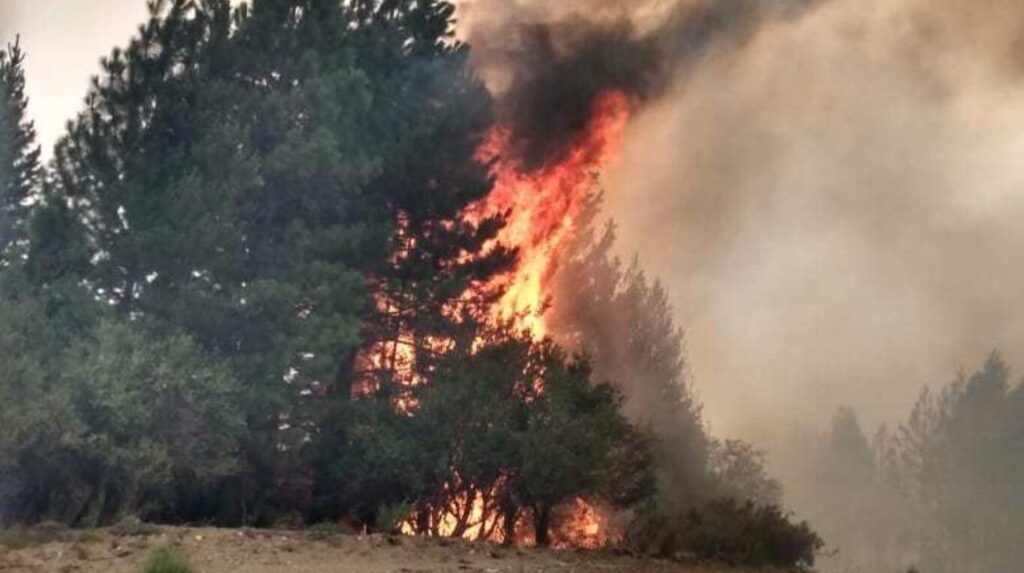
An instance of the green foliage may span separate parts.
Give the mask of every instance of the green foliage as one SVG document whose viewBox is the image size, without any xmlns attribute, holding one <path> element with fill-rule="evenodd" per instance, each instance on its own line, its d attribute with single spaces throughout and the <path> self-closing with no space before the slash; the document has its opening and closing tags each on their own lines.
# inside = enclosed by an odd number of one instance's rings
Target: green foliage
<svg viewBox="0 0 1024 573">
<path fill-rule="evenodd" d="M 142 568 L 141 573 L 195 573 L 195 569 L 193 569 L 186 558 L 178 552 L 171 549 L 164 548 L 158 550 L 151 555 Z"/>
<path fill-rule="evenodd" d="M 679 515 L 667 515 L 656 510 L 650 510 L 640 515 L 631 527 L 627 543 L 638 551 L 663 557 L 684 555 L 748 566 L 813 567 L 816 555 L 823 548 L 823 542 L 806 522 L 796 523 L 776 505 L 758 505 L 751 501 L 741 502 L 731 499 L 719 499 Z"/>
<path fill-rule="evenodd" d="M 527 336 L 500 329 L 489 333 L 482 344 L 463 355 L 456 351 L 439 362 L 429 385 L 420 385 L 411 397 L 417 405 L 413 416 L 395 412 L 384 395 L 364 403 L 366 413 L 376 412 L 353 429 L 362 464 L 352 470 L 370 499 L 385 499 L 390 504 L 413 500 L 411 510 L 400 517 L 414 516 L 413 527 L 422 534 L 435 534 L 442 515 L 448 515 L 456 525 L 452 535 L 458 536 L 479 523 L 470 523 L 465 499 L 481 500 L 489 516 L 507 516 L 514 523 L 522 516 L 531 517 L 539 544 L 546 544 L 555 525 L 554 509 L 578 497 L 592 497 L 622 508 L 650 495 L 653 489 L 649 439 L 621 415 L 619 393 L 607 384 L 591 384 L 589 364 L 583 359 L 570 359 L 551 341 L 534 342 Z"/>
<path fill-rule="evenodd" d="M 25 55 L 17 41 L 5 50 L 0 50 L 0 252 L 8 265 L 18 254 L 11 249 L 22 246 L 27 234 L 26 201 L 36 191 L 41 171 L 40 164 L 40 150 L 35 141 L 34 123 L 28 120 L 24 70 Z"/>
<path fill-rule="evenodd" d="M 557 346 L 545 341 L 531 351 L 539 371 L 544 373 L 540 387 L 527 410 L 525 431 L 519 436 L 521 466 L 517 473 L 515 490 L 521 500 L 533 511 L 535 538 L 539 545 L 547 545 L 550 514 L 555 507 L 576 497 L 593 494 L 625 507 L 653 493 L 653 478 L 648 440 L 626 420 L 620 410 L 621 396 L 615 388 L 607 384 L 591 385 L 590 366 L 586 360 L 568 360 Z"/>
<path fill-rule="evenodd" d="M 532 519 L 537 543 L 546 544 L 561 506 L 581 497 L 624 508 L 652 497 L 656 473 L 668 492 L 704 492 L 709 444 L 685 375 L 681 333 L 671 320 L 666 294 L 634 265 L 625 271 L 609 254 L 611 231 L 597 243 L 586 229 L 565 272 L 598 278 L 578 299 L 586 307 L 555 329 L 579 356 L 489 322 L 489 309 L 502 292 L 497 277 L 515 263 L 515 251 L 492 244 L 505 222 L 501 216 L 470 222 L 462 213 L 492 188 L 488 168 L 473 157 L 493 123 L 491 96 L 470 68 L 467 47 L 452 38 L 454 6 L 445 0 L 263 1 L 233 7 L 227 0 L 153 2 L 150 19 L 126 47 L 113 50 L 56 152 L 44 184 L 24 113 L 22 58 L 15 46 L 0 64 L 8 106 L 0 106 L 0 171 L 13 245 L 28 247 L 0 269 L 0 509 L 5 517 L 88 525 L 116 523 L 129 515 L 152 521 L 272 524 L 356 519 L 389 532 L 411 517 L 417 532 L 438 535 L 442 515 L 456 517 L 456 536 L 475 526 L 468 510 L 478 500 L 489 517 L 502 516 L 509 537 L 519 519 Z M 766 488 L 756 454 L 736 450 L 728 471 Z M 149 569 L 185 567 L 163 552 L 154 557 Z M 114 532 L 144 531 L 140 522 L 121 521 Z M 19 208 L 33 194 L 31 213 Z"/>
<path fill-rule="evenodd" d="M 0 444 L 7 474 L 13 486 L 2 501 L 15 516 L 24 513 L 46 516 L 67 523 L 92 525 L 109 522 L 123 515 L 141 513 L 160 515 L 179 503 L 178 488 L 197 488 L 214 484 L 238 471 L 239 441 L 244 428 L 236 384 L 225 367 L 209 360 L 186 336 L 159 336 L 141 325 L 105 322 L 98 324 L 93 336 L 46 357 L 30 354 L 21 359 L 26 365 L 2 380 L 29 388 L 12 404 L 2 422 L 8 430 Z M 19 353 L 18 338 L 0 338 L 0 352 L 14 357 Z M 37 333 L 37 348 L 46 348 L 46 321 Z M 54 369 L 54 378 L 41 377 L 47 367 Z M 16 333 L 20 329 L 25 325 L 4 323 Z"/>
<path fill-rule="evenodd" d="M 391 534 L 396 534 L 400 532 L 402 523 L 407 520 L 412 510 L 412 506 L 407 503 L 391 503 L 381 507 L 376 517 L 375 528 L 378 531 Z"/>
<path fill-rule="evenodd" d="M 233 9 L 227 1 L 158 3 L 150 20 L 126 49 L 113 51 L 87 99 L 87 106 L 55 150 L 55 186 L 37 220 L 41 230 L 31 265 L 43 280 L 77 273 L 123 316 L 143 316 L 171 331 L 182 332 L 229 365 L 235 378 L 244 383 L 247 473 L 236 487 L 235 519 L 270 521 L 275 510 L 309 512 L 314 493 L 318 512 L 336 513 L 340 484 L 329 465 L 344 456 L 346 399 L 355 377 L 355 356 L 378 341 L 448 335 L 456 322 L 441 311 L 474 281 L 482 281 L 511 258 L 500 248 L 486 261 L 476 257 L 498 228 L 497 220 L 475 225 L 456 220 L 466 205 L 489 191 L 488 171 L 472 157 L 490 124 L 490 97 L 469 69 L 467 50 L 450 40 L 453 6 L 446 2 L 318 2 L 306 8 L 285 0 L 269 0 Z M 384 316 L 370 298 L 400 301 L 402 311 Z M 311 466 L 318 475 L 316 492 L 303 485 Z M 59 233 L 83 222 L 81 233 Z M 274 492 L 284 482 L 290 491 Z"/>
</svg>

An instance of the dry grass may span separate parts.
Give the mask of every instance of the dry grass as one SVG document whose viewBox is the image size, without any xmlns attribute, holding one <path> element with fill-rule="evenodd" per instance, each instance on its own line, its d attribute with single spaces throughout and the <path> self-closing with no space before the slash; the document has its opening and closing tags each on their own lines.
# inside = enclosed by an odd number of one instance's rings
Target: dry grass
<svg viewBox="0 0 1024 573">
<path fill-rule="evenodd" d="M 610 553 L 515 549 L 507 549 L 488 544 L 401 537 L 352 535 L 323 526 L 314 532 L 159 527 L 157 533 L 144 536 L 115 535 L 112 530 L 72 531 L 51 538 L 31 537 L 31 543 L 16 543 L 0 553 L 0 572 L 5 573 L 138 573 L 146 571 L 213 573 L 594 573 L 751 573 L 752 569 L 736 569 L 707 565 L 686 565 L 664 561 L 636 559 Z M 190 569 L 163 568 L 175 563 L 185 563 Z M 152 564 L 158 558 L 160 569 Z"/>
</svg>

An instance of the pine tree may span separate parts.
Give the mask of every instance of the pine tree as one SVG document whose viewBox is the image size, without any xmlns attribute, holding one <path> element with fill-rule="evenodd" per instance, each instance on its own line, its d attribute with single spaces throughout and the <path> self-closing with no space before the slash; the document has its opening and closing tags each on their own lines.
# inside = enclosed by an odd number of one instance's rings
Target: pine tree
<svg viewBox="0 0 1024 573">
<path fill-rule="evenodd" d="M 636 423 L 650 427 L 656 439 L 655 448 L 660 491 L 668 502 L 686 507 L 716 494 L 708 473 L 708 458 L 711 444 L 703 423 L 700 406 L 690 385 L 684 351 L 682 331 L 676 326 L 666 292 L 659 284 L 650 282 L 635 259 L 626 268 L 614 255 L 615 227 L 610 223 L 602 229 L 597 228 L 601 202 L 600 194 L 595 194 L 582 214 L 574 237 L 565 254 L 556 277 L 551 310 L 546 320 L 555 339 L 572 349 L 591 355 L 596 380 L 611 380 L 625 396 L 624 411 Z"/>
<path fill-rule="evenodd" d="M 466 48 L 450 39 L 453 7 L 448 2 L 340 2 L 324 0 L 264 0 L 232 10 L 227 0 L 154 2 L 152 17 L 126 49 L 113 51 L 87 98 L 87 106 L 56 150 L 56 182 L 39 225 L 52 232 L 84 224 L 86 241 L 42 241 L 34 264 L 47 276 L 82 266 L 73 246 L 89 245 L 82 279 L 124 317 L 145 316 L 191 335 L 207 350 L 230 361 L 236 376 L 245 382 L 250 426 L 252 480 L 241 490 L 272 491 L 276 483 L 307 472 L 311 457 L 331 466 L 344 458 L 347 401 L 362 362 L 355 357 L 381 343 L 411 336 L 415 346 L 456 336 L 471 340 L 470 312 L 454 311 L 473 282 L 484 282 L 512 258 L 507 250 L 482 251 L 501 225 L 496 218 L 475 226 L 460 218 L 466 206 L 489 191 L 489 175 L 472 157 L 491 122 L 489 95 L 470 70 Z M 419 370 L 428 371 L 432 353 L 421 352 Z M 273 506 L 282 502 L 253 493 Z M 341 485 L 323 480 L 335 492 Z"/>
<path fill-rule="evenodd" d="M 24 68 L 25 56 L 18 41 L 7 46 L 7 51 L 0 50 L 0 249 L 7 265 L 19 256 L 17 247 L 22 247 L 28 233 L 28 201 L 37 193 L 41 173 L 40 160 L 40 148 L 36 145 L 34 123 L 28 118 Z"/>
</svg>

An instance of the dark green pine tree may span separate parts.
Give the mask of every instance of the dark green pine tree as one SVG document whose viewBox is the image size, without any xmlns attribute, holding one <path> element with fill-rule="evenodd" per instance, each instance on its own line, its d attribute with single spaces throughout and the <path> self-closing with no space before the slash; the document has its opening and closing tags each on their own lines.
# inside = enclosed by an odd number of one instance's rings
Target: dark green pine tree
<svg viewBox="0 0 1024 573">
<path fill-rule="evenodd" d="M 227 359 L 246 386 L 251 477 L 237 492 L 254 492 L 245 505 L 252 511 L 285 502 L 256 492 L 274 492 L 282 482 L 301 484 L 289 490 L 308 491 L 310 456 L 344 465 L 346 410 L 359 350 L 400 333 L 413 333 L 416 340 L 437 339 L 467 328 L 449 311 L 474 282 L 484 282 L 511 260 L 508 250 L 477 257 L 502 224 L 497 218 L 475 226 L 460 220 L 462 209 L 489 190 L 488 170 L 471 159 L 491 120 L 489 95 L 470 70 L 466 48 L 451 40 L 452 6 L 446 2 L 339 2 L 332 0 L 260 0 L 233 10 L 226 0 L 154 2 L 152 17 L 128 47 L 107 57 L 80 116 L 56 149 L 55 182 L 37 226 L 50 230 L 33 263 L 45 277 L 81 267 L 76 248 L 90 247 L 82 279 L 124 316 L 146 316 L 195 338 L 203 348 Z M 342 489 L 336 471 L 315 463 L 327 497 Z M 397 320 L 376 301 L 403 301 Z M 58 233 L 84 224 L 86 241 Z M 305 492 L 287 504 L 308 507 Z"/>
<path fill-rule="evenodd" d="M 361 358 L 347 363 L 351 368 L 340 372 L 332 393 L 348 397 L 353 382 L 376 393 L 358 405 L 362 417 L 371 411 L 380 427 L 403 428 L 408 432 L 433 430 L 413 430 L 394 410 L 398 401 L 409 401 L 439 378 L 435 372 L 457 344 L 463 356 L 476 336 L 479 319 L 496 295 L 481 288 L 496 274 L 510 266 L 514 253 L 501 248 L 485 251 L 484 245 L 496 236 L 503 222 L 497 217 L 472 225 L 461 216 L 468 205 L 485 196 L 492 186 L 487 168 L 473 158 L 492 123 L 491 98 L 470 67 L 467 47 L 452 40 L 453 8 L 450 2 L 360 1 L 346 5 L 343 24 L 352 32 L 345 36 L 344 51 L 364 75 L 371 102 L 359 125 L 360 143 L 378 161 L 375 175 L 366 187 L 365 219 L 389 222 L 385 255 L 378 257 L 364 270 L 371 303 L 363 315 Z M 347 404 L 341 400 L 328 403 L 334 409 L 327 416 L 333 426 L 318 443 L 318 497 L 325 509 L 365 503 L 373 496 L 348 486 L 360 482 L 362 460 L 349 457 L 347 440 L 339 439 L 346 422 Z M 438 481 L 424 476 L 404 486 L 393 483 L 379 491 L 429 491 Z M 421 383 L 417 391 L 406 386 L 414 379 Z M 308 12 L 327 13 L 331 10 L 309 8 Z"/>
<path fill-rule="evenodd" d="M 448 1 L 386 1 L 361 0 L 352 4 L 352 16 L 358 23 L 354 41 L 358 64 L 367 73 L 373 94 L 374 108 L 368 131 L 389 134 L 370 143 L 384 161 L 380 175 L 370 187 L 399 230 L 392 238 L 391 254 L 371 274 L 370 286 L 379 303 L 377 315 L 368 322 L 367 341 L 380 351 L 395 353 L 396 347 L 406 346 L 416 358 L 415 372 L 429 372 L 436 349 L 426 341 L 457 339 L 468 319 L 469 331 L 499 294 L 483 288 L 494 275 L 510 268 L 515 253 L 499 247 L 484 253 L 484 246 L 496 236 L 504 221 L 498 216 L 470 225 L 462 216 L 467 206 L 484 197 L 493 186 L 486 166 L 475 160 L 475 155 L 493 122 L 492 100 L 469 63 L 468 47 L 452 39 L 454 6 Z M 385 368 L 375 376 L 384 382 L 398 374 L 387 360 L 382 361 Z"/>
<path fill-rule="evenodd" d="M 19 256 L 28 234 L 28 206 L 26 202 L 37 192 L 41 174 L 40 161 L 40 149 L 35 140 L 36 135 L 33 123 L 27 116 L 27 98 L 25 92 L 24 53 L 16 40 L 4 50 L 0 50 L 0 207 L 0 250 L 5 264 L 11 264 L 12 259 Z"/>
</svg>

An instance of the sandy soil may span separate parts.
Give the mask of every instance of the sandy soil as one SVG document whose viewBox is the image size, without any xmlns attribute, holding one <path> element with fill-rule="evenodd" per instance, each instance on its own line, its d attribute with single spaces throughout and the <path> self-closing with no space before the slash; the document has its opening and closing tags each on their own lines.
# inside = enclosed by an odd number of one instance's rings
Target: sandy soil
<svg viewBox="0 0 1024 573">
<path fill-rule="evenodd" d="M 690 565 L 593 552 L 506 549 L 487 544 L 465 543 L 402 537 L 370 536 L 344 536 L 318 537 L 306 532 L 235 530 L 167 527 L 154 529 L 149 535 L 117 535 L 107 530 L 68 533 L 58 540 L 16 549 L 0 546 L 0 573 L 138 573 L 151 553 L 162 547 L 173 547 L 186 556 L 198 573 L 560 573 L 753 573 L 747 570 L 705 565 Z"/>
</svg>

